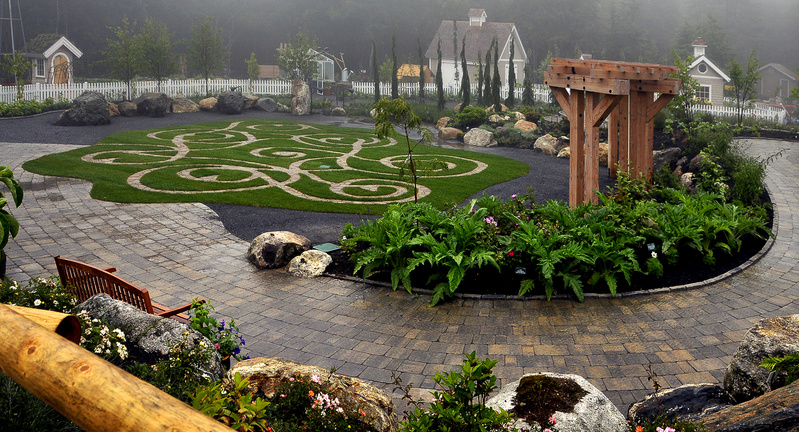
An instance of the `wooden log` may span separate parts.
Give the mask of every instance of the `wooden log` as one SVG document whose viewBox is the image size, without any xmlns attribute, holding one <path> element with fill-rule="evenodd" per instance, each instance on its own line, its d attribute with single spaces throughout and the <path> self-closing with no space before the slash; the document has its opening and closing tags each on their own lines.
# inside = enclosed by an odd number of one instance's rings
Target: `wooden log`
<svg viewBox="0 0 799 432">
<path fill-rule="evenodd" d="M 231 431 L 231 429 L 170 396 L 151 385 L 132 376 L 90 352 L 56 335 L 14 311 L 6 305 L 0 304 L 0 370 L 8 376 L 86 431 L 97 432 L 183 431 L 188 432 Z"/>
<path fill-rule="evenodd" d="M 81 324 L 79 319 L 74 315 L 47 310 L 8 305 L 7 307 L 23 316 L 48 330 L 57 334 L 76 344 L 80 344 L 81 330 Z"/>
<path fill-rule="evenodd" d="M 579 75 L 571 75 L 551 74 L 545 71 L 544 76 L 544 83 L 552 87 L 567 88 L 573 90 L 577 90 L 593 92 L 604 94 L 621 95 L 629 94 L 630 86 L 629 80 L 622 80 L 586 77 Z"/>
</svg>

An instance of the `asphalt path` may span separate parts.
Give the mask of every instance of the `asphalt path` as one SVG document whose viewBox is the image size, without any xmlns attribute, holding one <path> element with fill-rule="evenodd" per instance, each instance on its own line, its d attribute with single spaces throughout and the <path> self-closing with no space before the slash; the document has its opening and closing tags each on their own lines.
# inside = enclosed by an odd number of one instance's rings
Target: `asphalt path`
<svg viewBox="0 0 799 432">
<path fill-rule="evenodd" d="M 92 145 L 109 135 L 122 131 L 152 129 L 198 123 L 226 120 L 257 119 L 280 119 L 321 124 L 372 129 L 373 125 L 369 119 L 325 116 L 317 115 L 298 117 L 282 113 L 270 113 L 254 110 L 249 110 L 239 115 L 228 115 L 215 112 L 168 114 L 162 118 L 136 117 L 114 117 L 108 125 L 97 126 L 67 127 L 54 125 L 61 111 L 26 117 L 0 119 L 0 143 L 33 143 L 59 145 Z M 266 207 L 256 207 L 220 204 L 206 204 L 217 214 L 227 230 L 243 240 L 250 241 L 263 232 L 282 230 L 291 231 L 306 236 L 315 244 L 337 241 L 346 222 L 356 224 L 365 219 L 378 217 L 374 215 L 312 212 Z M 522 195 L 532 188 L 535 192 L 536 202 L 543 203 L 549 200 L 568 201 L 569 161 L 548 156 L 533 150 L 498 147 L 486 149 L 469 147 L 457 142 L 440 142 L 436 145 L 504 156 L 530 165 L 530 172 L 522 177 L 492 186 L 475 194 L 472 198 L 482 197 L 483 193 L 508 199 L 514 194 Z M 612 183 L 606 167 L 600 167 L 600 190 L 606 190 Z M 3 159 L 0 146 L 0 164 Z M 54 147 L 52 152 L 59 152 L 58 148 Z"/>
</svg>

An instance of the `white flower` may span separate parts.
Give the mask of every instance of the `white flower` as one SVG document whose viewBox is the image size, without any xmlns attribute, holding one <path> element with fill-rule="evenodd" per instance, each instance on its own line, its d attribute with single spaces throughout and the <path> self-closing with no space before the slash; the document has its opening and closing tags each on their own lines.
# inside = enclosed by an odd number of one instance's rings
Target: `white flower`
<svg viewBox="0 0 799 432">
<path fill-rule="evenodd" d="M 652 251 L 651 254 L 652 258 L 657 258 L 658 255 L 657 254 L 655 251 Z"/>
<path fill-rule="evenodd" d="M 58 306 L 58 304 L 59 304 L 57 300 L 54 300 L 53 302 L 54 306 Z"/>
<path fill-rule="evenodd" d="M 40 306 L 42 303 L 40 299 L 36 299 L 34 302 L 34 306 Z"/>
<path fill-rule="evenodd" d="M 97 346 L 96 348 L 95 346 L 94 353 L 98 354 L 102 353 L 102 348 L 99 346 Z"/>
</svg>

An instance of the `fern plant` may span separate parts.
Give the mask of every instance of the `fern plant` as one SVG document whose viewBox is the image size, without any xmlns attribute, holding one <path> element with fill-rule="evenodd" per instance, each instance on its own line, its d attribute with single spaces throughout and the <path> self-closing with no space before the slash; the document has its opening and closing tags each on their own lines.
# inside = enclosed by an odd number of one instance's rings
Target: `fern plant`
<svg viewBox="0 0 799 432">
<path fill-rule="evenodd" d="M 759 366 L 766 368 L 776 373 L 785 372 L 787 376 L 784 385 L 790 384 L 796 380 L 799 373 L 799 353 L 792 353 L 782 357 L 770 357 L 763 360 Z"/>
</svg>

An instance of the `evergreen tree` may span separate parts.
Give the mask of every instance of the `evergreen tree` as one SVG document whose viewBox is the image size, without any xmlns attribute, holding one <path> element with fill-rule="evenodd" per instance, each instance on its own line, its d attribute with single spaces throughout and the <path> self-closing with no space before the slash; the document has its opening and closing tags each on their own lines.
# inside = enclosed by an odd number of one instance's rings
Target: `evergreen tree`
<svg viewBox="0 0 799 432">
<path fill-rule="evenodd" d="M 460 78 L 457 61 L 458 55 L 458 51 L 457 28 L 457 21 L 453 20 L 453 43 L 454 77 L 454 81 L 456 84 L 459 82 Z"/>
<path fill-rule="evenodd" d="M 515 38 L 511 37 L 509 56 L 508 81 L 508 96 L 505 101 L 506 105 L 509 107 L 513 107 L 515 104 L 515 93 L 516 77 L 514 65 Z"/>
<path fill-rule="evenodd" d="M 376 44 L 374 39 L 372 39 L 372 51 L 371 56 L 373 73 L 374 87 L 374 93 L 375 105 L 380 99 L 380 85 L 379 70 L 377 56 L 376 48 Z"/>
<path fill-rule="evenodd" d="M 442 68 L 442 63 L 441 40 L 439 36 L 437 50 L 437 54 L 438 58 L 436 80 L 437 98 L 437 106 L 439 110 L 443 110 L 445 106 L 445 102 L 443 85 Z"/>
<path fill-rule="evenodd" d="M 391 85 L 391 98 L 395 99 L 399 98 L 398 87 L 398 64 L 396 54 L 396 30 L 392 36 L 392 62 Z"/>
<path fill-rule="evenodd" d="M 524 72 L 525 74 L 523 84 L 522 104 L 526 106 L 534 106 L 534 96 L 532 86 L 532 74 L 530 66 L 529 61 L 525 65 Z"/>
<path fill-rule="evenodd" d="M 478 66 L 477 89 L 477 102 L 476 102 L 478 106 L 484 106 L 483 97 L 483 72 L 482 55 L 481 51 L 478 51 Z"/>
<path fill-rule="evenodd" d="M 490 51 L 490 46 L 485 57 L 485 63 L 483 77 L 484 82 L 483 91 L 483 106 L 489 106 L 492 102 L 491 80 L 490 71 L 491 58 Z"/>
<path fill-rule="evenodd" d="M 500 92 L 502 84 L 499 69 L 499 56 L 498 43 L 495 37 L 493 41 L 494 53 L 494 71 L 492 79 L 492 97 L 494 108 L 497 113 L 501 112 L 502 109 L 501 104 L 501 97 Z"/>
<path fill-rule="evenodd" d="M 424 102 L 425 98 L 424 92 L 425 88 L 424 60 L 424 56 L 421 44 L 419 39 L 417 38 L 418 51 L 419 61 L 419 98 L 420 102 Z"/>
<path fill-rule="evenodd" d="M 468 67 L 466 59 L 465 48 L 465 36 L 464 36 L 460 54 L 463 74 L 462 75 L 461 89 L 463 100 L 462 104 L 462 108 L 470 105 L 471 93 L 471 87 L 470 80 L 468 72 Z"/>
</svg>

